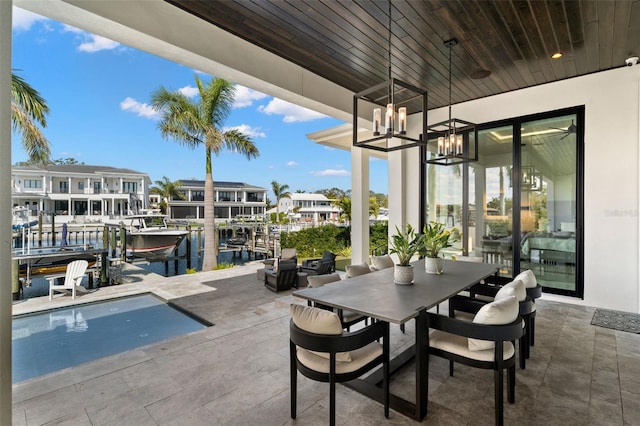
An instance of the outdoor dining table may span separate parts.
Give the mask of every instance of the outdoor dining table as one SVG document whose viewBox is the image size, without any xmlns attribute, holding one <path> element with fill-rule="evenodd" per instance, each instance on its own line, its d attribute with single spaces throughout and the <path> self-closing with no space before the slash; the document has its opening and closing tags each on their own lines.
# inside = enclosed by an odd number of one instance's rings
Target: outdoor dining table
<svg viewBox="0 0 640 426">
<path fill-rule="evenodd" d="M 350 278 L 344 281 L 293 292 L 295 296 L 320 304 L 351 311 L 379 320 L 401 325 L 410 320 L 415 320 L 415 344 L 391 360 L 390 370 L 392 374 L 415 357 L 416 375 L 415 403 L 395 395 L 390 395 L 390 405 L 392 409 L 421 422 L 427 414 L 428 376 L 428 325 L 426 311 L 436 306 L 480 281 L 496 273 L 501 265 L 470 262 L 444 260 L 444 273 L 438 275 L 425 273 L 424 260 L 414 261 L 414 283 L 410 285 L 398 285 L 393 283 L 393 267 Z M 349 387 L 379 402 L 383 403 L 383 393 L 378 384 L 382 379 L 381 369 L 366 378 L 344 383 Z"/>
</svg>

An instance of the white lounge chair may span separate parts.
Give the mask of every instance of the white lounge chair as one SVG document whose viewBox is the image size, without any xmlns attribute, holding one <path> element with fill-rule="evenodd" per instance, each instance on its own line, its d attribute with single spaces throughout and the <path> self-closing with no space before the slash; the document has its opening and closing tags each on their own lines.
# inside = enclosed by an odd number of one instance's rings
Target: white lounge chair
<svg viewBox="0 0 640 426">
<path fill-rule="evenodd" d="M 62 292 L 67 293 L 71 292 L 72 298 L 74 300 L 77 292 L 87 293 L 87 289 L 80 285 L 89 263 L 85 260 L 75 260 L 68 264 L 64 275 L 58 275 L 45 277 L 49 282 L 49 300 L 52 300 L 54 292 Z M 55 285 L 56 280 L 63 277 L 65 282 L 61 285 Z"/>
</svg>

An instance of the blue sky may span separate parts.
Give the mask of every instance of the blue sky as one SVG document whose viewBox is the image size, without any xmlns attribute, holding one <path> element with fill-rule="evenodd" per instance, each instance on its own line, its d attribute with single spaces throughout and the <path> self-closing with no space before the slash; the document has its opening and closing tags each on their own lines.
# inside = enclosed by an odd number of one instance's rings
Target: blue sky
<svg viewBox="0 0 640 426">
<path fill-rule="evenodd" d="M 14 7 L 13 18 L 13 70 L 41 93 L 51 109 L 44 132 L 51 145 L 52 159 L 71 157 L 85 164 L 126 168 L 147 173 L 153 182 L 165 176 L 172 180 L 187 179 L 204 179 L 204 147 L 193 150 L 162 138 L 157 127 L 157 115 L 148 105 L 153 91 L 161 86 L 195 96 L 194 78 L 196 70 Z M 270 189 L 272 179 L 289 186 L 291 191 L 302 190 L 309 192 L 327 188 L 337 187 L 345 190 L 350 188 L 350 153 L 317 145 L 306 138 L 306 134 L 340 125 L 340 121 L 241 86 L 236 86 L 236 104 L 225 126 L 231 128 L 236 127 L 249 134 L 260 151 L 259 159 L 248 160 L 240 154 L 224 152 L 213 160 L 214 181 L 240 181 Z M 370 188 L 376 192 L 387 193 L 387 161 L 372 159 L 370 166 Z M 14 134 L 12 140 L 12 164 L 27 159 L 18 135 Z"/>
</svg>

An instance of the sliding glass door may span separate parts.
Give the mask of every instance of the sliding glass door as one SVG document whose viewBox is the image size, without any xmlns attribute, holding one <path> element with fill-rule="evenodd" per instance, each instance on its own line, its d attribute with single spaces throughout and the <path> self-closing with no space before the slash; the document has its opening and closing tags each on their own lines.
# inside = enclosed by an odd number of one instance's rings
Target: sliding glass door
<svg viewBox="0 0 640 426">
<path fill-rule="evenodd" d="M 582 171 L 582 156 L 584 107 L 569 109 L 513 119 L 478 126 L 478 161 L 462 165 L 446 166 L 426 164 L 425 220 L 443 223 L 448 227 L 456 226 L 463 231 L 463 240 L 450 250 L 447 255 L 467 256 L 477 261 L 502 264 L 501 276 L 514 276 L 522 270 L 531 269 L 546 292 L 583 297 L 582 274 Z"/>
<path fill-rule="evenodd" d="M 574 294 L 577 290 L 576 272 L 578 248 L 577 244 L 579 240 L 576 233 L 578 220 L 578 140 L 577 113 L 545 118 L 523 122 L 521 126 L 520 219 L 520 269 L 531 269 L 545 289 L 561 293 Z"/>
</svg>

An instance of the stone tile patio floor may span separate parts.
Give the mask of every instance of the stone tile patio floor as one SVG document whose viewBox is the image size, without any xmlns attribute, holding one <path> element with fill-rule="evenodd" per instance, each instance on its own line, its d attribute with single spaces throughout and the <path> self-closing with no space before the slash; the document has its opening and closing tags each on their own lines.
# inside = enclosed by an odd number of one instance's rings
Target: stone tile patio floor
<svg viewBox="0 0 640 426">
<path fill-rule="evenodd" d="M 102 288 L 75 300 L 79 303 L 150 291 L 214 323 L 210 328 L 13 385 L 13 425 L 315 425 L 328 423 L 328 384 L 310 381 L 298 374 L 298 418 L 291 421 L 289 412 L 288 303 L 305 303 L 286 292 L 274 294 L 256 280 L 255 271 L 262 263 L 256 263 L 230 269 L 167 278 L 141 272 L 131 265 L 125 272 L 126 284 Z M 548 301 L 543 297 L 537 304 L 536 343 L 525 371 L 517 369 L 516 404 L 505 403 L 505 423 L 524 425 L 640 425 L 640 336 L 589 325 L 595 308 Z M 424 424 L 478 425 L 494 423 L 493 372 L 456 365 L 455 377 L 449 377 L 447 361 L 432 356 L 430 364 L 428 413 Z M 337 423 L 347 425 L 404 425 L 417 423 L 392 410 L 389 420 L 384 418 L 382 406 L 340 385 L 337 389 Z M 73 304 L 69 296 L 57 296 L 51 303 L 46 296 L 14 304 L 14 314 Z M 413 387 L 413 371 L 410 366 L 392 378 L 392 391 L 411 399 Z M 392 325 L 392 350 L 397 353 L 412 343 L 414 336 L 413 324 L 409 322 L 404 336 L 396 325 Z"/>
</svg>

